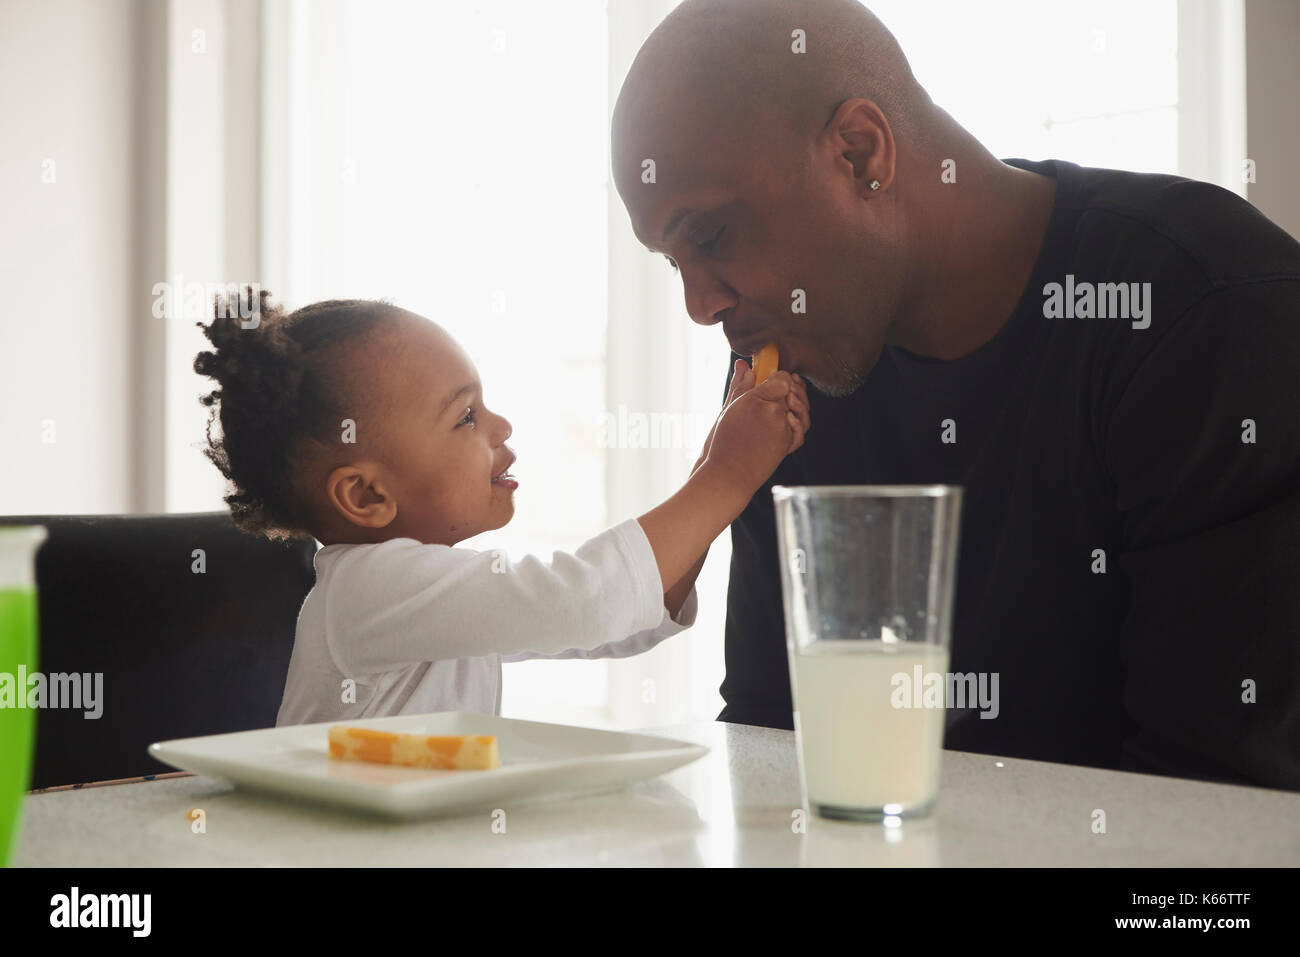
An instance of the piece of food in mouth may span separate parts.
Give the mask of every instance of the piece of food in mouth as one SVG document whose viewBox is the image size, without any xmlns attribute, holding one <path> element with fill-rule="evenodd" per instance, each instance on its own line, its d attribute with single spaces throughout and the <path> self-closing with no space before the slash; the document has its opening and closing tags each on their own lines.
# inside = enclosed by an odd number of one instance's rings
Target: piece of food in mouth
<svg viewBox="0 0 1300 957">
<path fill-rule="evenodd" d="M 776 343 L 769 343 L 760 350 L 757 354 L 752 357 L 751 362 L 755 375 L 755 386 L 761 385 L 770 375 L 778 369 L 779 353 Z"/>
<path fill-rule="evenodd" d="M 494 769 L 500 766 L 496 736 L 483 735 L 430 736 L 337 725 L 328 728 L 329 754 L 332 759 L 357 760 L 374 763 L 443 770 L 481 770 Z"/>
</svg>

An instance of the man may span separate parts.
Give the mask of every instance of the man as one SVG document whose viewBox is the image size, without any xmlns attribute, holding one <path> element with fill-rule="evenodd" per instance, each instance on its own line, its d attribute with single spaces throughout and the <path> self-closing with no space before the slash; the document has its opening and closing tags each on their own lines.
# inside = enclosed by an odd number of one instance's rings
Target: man
<svg viewBox="0 0 1300 957">
<path fill-rule="evenodd" d="M 965 487 L 950 666 L 953 672 L 999 675 L 999 712 L 991 721 L 973 709 L 949 711 L 946 748 L 1300 789 L 1300 328 L 1300 245 L 1235 194 L 1181 178 L 1080 168 L 1070 163 L 996 159 L 924 94 L 889 31 L 854 0 L 686 0 L 650 35 L 629 72 L 613 115 L 613 174 L 638 238 L 681 270 L 688 313 L 699 324 L 720 324 L 737 355 L 777 342 L 782 366 L 810 382 L 811 426 L 803 448 L 783 463 L 771 485 L 950 483 Z M 765 487 L 734 524 L 722 720 L 793 728 L 771 494 Z"/>
</svg>

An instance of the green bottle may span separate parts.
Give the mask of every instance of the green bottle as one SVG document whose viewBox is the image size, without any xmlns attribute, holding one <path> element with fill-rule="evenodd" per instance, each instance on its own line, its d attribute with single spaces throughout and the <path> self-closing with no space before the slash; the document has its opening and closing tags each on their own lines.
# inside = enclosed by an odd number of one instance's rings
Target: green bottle
<svg viewBox="0 0 1300 957">
<path fill-rule="evenodd" d="M 0 864 L 7 867 L 21 822 L 21 811 L 31 774 L 35 712 L 27 706 L 27 688 L 17 686 L 20 665 L 28 675 L 38 670 L 37 594 L 34 582 L 34 553 L 46 536 L 43 526 L 0 528 Z"/>
</svg>

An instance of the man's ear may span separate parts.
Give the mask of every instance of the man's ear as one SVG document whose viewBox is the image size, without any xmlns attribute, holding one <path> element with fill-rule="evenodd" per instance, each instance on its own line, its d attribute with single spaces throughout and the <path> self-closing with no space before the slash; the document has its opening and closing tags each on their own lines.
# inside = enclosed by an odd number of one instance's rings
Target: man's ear
<svg viewBox="0 0 1300 957">
<path fill-rule="evenodd" d="M 326 499 L 337 513 L 352 525 L 368 528 L 381 528 L 390 524 L 397 516 L 397 500 L 380 478 L 378 463 L 360 462 L 335 468 L 326 479 Z"/>
<path fill-rule="evenodd" d="M 841 103 L 824 129 L 822 135 L 828 148 L 838 155 L 851 171 L 859 195 L 868 195 L 890 187 L 894 179 L 896 159 L 896 148 L 892 128 L 878 105 L 873 101 L 863 98 L 851 98 Z M 879 184 L 874 191 L 870 186 L 873 181 Z"/>
</svg>

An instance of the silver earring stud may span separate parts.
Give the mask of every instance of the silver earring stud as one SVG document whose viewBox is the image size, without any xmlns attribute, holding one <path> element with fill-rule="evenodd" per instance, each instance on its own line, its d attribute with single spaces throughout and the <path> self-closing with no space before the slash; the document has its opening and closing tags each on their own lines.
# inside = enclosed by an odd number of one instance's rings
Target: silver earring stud
<svg viewBox="0 0 1300 957">
<path fill-rule="evenodd" d="M 878 180 L 874 179 L 869 183 L 869 190 L 875 191 L 880 189 L 880 184 Z"/>
</svg>

